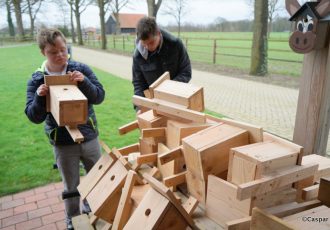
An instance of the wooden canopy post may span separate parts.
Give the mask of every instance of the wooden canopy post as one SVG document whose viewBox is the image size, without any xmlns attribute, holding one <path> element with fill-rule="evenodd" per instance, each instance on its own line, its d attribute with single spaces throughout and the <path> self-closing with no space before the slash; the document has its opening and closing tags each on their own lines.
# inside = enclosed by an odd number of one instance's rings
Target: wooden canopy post
<svg viewBox="0 0 330 230">
<path fill-rule="evenodd" d="M 290 20 L 296 22 L 296 30 L 292 34 L 289 41 L 290 46 L 295 52 L 305 54 L 303 64 L 296 117 L 294 133 L 293 138 L 293 142 L 303 146 L 305 155 L 312 154 L 325 155 L 328 140 L 330 116 L 330 77 L 329 38 L 329 20 L 328 16 L 330 12 L 330 5 L 328 0 L 323 0 L 316 2 L 307 2 L 301 6 L 297 0 L 286 0 L 286 6 L 287 10 L 291 16 Z"/>
</svg>

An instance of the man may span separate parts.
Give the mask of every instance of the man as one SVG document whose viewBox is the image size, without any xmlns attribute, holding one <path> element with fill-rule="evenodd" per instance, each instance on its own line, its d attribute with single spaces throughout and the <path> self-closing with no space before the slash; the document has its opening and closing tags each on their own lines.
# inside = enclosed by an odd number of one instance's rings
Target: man
<svg viewBox="0 0 330 230">
<path fill-rule="evenodd" d="M 188 83 L 191 78 L 191 66 L 189 57 L 185 48 L 181 40 L 175 37 L 166 31 L 159 28 L 154 18 L 150 17 L 144 17 L 137 23 L 137 36 L 136 49 L 133 56 L 133 70 L 132 68 L 133 77 L 132 81 L 134 88 L 134 95 L 145 96 L 143 92 L 145 90 L 165 72 L 169 71 L 171 79 L 172 80 Z"/>
</svg>

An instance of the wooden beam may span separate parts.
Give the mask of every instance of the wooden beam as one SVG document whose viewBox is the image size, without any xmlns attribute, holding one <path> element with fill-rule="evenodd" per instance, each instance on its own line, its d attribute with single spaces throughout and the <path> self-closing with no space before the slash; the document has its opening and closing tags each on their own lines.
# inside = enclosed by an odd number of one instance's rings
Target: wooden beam
<svg viewBox="0 0 330 230">
<path fill-rule="evenodd" d="M 142 165 L 142 164 L 153 163 L 157 163 L 157 159 L 158 155 L 157 153 L 150 153 L 152 154 L 147 154 L 141 155 L 137 157 L 137 164 Z"/>
<path fill-rule="evenodd" d="M 163 178 L 163 183 L 168 187 L 172 187 L 176 186 L 180 184 L 186 183 L 186 175 L 187 171 L 186 171 L 170 176 L 169 176 L 165 178 Z"/>
<path fill-rule="evenodd" d="M 313 185 L 302 189 L 302 199 L 305 201 L 313 200 L 317 199 L 318 195 L 319 188 L 319 184 L 315 184 L 317 185 Z"/>
<path fill-rule="evenodd" d="M 251 216 L 247 217 L 246 217 L 238 219 L 231 221 L 226 222 L 226 229 L 229 230 L 249 230 L 250 228 Z"/>
<path fill-rule="evenodd" d="M 321 178 L 320 183 L 319 189 L 318 198 L 323 204 L 329 207 L 330 207 L 330 177 L 326 178 Z"/>
<path fill-rule="evenodd" d="M 153 98 L 154 96 L 154 89 L 158 86 L 163 82 L 166 80 L 170 80 L 170 73 L 167 71 L 161 75 L 158 79 L 149 86 L 150 98 Z"/>
<path fill-rule="evenodd" d="M 129 218 L 132 206 L 131 196 L 135 181 L 137 176 L 135 171 L 130 170 L 127 175 L 125 183 L 123 188 L 119 203 L 114 220 L 113 224 L 112 229 L 119 229 L 117 230 L 123 229 Z"/>
<path fill-rule="evenodd" d="M 312 176 L 316 171 L 319 165 L 315 164 L 310 164 L 310 165 L 291 167 L 284 169 L 275 170 L 275 171 L 264 176 L 263 178 L 242 184 L 238 185 L 237 196 L 237 200 L 243 200 L 251 197 L 269 192 L 273 190 L 295 182 L 306 178 Z"/>
<path fill-rule="evenodd" d="M 162 127 L 160 128 L 152 128 L 142 129 L 142 138 L 157 137 L 165 137 L 166 135 L 166 128 Z"/>
<path fill-rule="evenodd" d="M 122 155 L 128 155 L 129 153 L 136 152 L 140 152 L 140 147 L 139 143 L 135 143 L 135 144 L 130 145 L 117 149 Z"/>
<path fill-rule="evenodd" d="M 282 230 L 294 230 L 295 228 L 291 226 L 281 219 L 277 217 L 267 213 L 256 207 L 252 209 L 252 215 L 250 229 L 253 230 L 271 229 Z"/>
<path fill-rule="evenodd" d="M 84 139 L 84 137 L 80 131 L 77 127 L 73 127 L 65 126 L 70 135 L 74 142 L 79 143 L 83 141 Z"/>
<path fill-rule="evenodd" d="M 178 158 L 179 158 L 183 157 L 182 146 L 180 146 L 176 148 L 164 153 L 160 154 L 158 157 L 160 161 L 160 162 L 162 165 L 167 163 Z"/>
<path fill-rule="evenodd" d="M 118 127 L 119 134 L 122 135 L 123 135 L 134 130 L 139 128 L 138 123 L 138 121 L 136 120 L 132 122 L 120 127 L 119 129 Z"/>
<path fill-rule="evenodd" d="M 186 109 L 185 107 L 172 103 L 160 100 L 154 99 L 149 99 L 134 95 L 133 98 L 133 103 L 138 106 L 141 106 L 146 107 L 151 109 L 169 114 L 182 119 L 193 121 L 201 123 L 205 123 L 206 121 L 206 117 L 204 113 L 199 112 L 192 110 Z"/>
<path fill-rule="evenodd" d="M 183 205 L 183 207 L 191 217 L 192 215 L 197 207 L 198 207 L 198 203 L 199 203 L 197 199 L 192 196 L 191 195 Z"/>
</svg>

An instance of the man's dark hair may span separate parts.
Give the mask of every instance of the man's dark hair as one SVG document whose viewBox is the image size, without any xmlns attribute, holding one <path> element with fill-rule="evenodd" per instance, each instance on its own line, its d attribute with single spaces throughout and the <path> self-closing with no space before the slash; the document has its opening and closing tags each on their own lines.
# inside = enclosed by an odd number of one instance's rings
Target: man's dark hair
<svg viewBox="0 0 330 230">
<path fill-rule="evenodd" d="M 159 30 L 158 26 L 156 22 L 155 18 L 151 17 L 145 17 L 141 19 L 140 19 L 137 25 L 137 39 L 140 40 L 146 40 L 151 36 L 155 36 Z"/>
<path fill-rule="evenodd" d="M 37 38 L 37 42 L 39 46 L 40 50 L 43 50 L 47 44 L 55 45 L 55 41 L 57 37 L 61 37 L 66 44 L 66 41 L 65 37 L 61 31 L 57 29 L 53 28 L 42 28 L 38 33 Z"/>
</svg>

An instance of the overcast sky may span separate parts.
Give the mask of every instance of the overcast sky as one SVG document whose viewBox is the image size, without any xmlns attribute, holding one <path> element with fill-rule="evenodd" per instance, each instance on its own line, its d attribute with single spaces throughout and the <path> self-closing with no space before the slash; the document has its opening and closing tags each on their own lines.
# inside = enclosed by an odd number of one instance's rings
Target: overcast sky
<svg viewBox="0 0 330 230">
<path fill-rule="evenodd" d="M 216 18 L 221 17 L 227 20 L 231 20 L 252 19 L 253 16 L 251 7 L 246 3 L 250 0 L 188 0 L 189 3 L 186 9 L 187 12 L 183 19 L 183 23 L 187 22 L 197 24 L 208 24 L 214 22 Z M 61 11 L 57 6 L 46 5 L 37 17 L 37 21 L 48 25 L 65 24 L 69 25 L 69 14 Z M 81 18 L 81 23 L 83 27 L 87 27 L 91 26 L 95 27 L 99 27 L 99 12 L 97 6 L 89 6 L 87 10 L 82 13 Z M 122 9 L 121 13 L 138 13 L 147 14 L 147 7 L 146 0 L 131 0 L 131 4 L 123 9 Z M 162 5 L 157 17 L 158 22 L 163 25 L 175 24 L 175 20 L 171 16 L 167 15 L 162 12 L 166 6 L 166 0 L 163 0 L 164 4 Z M 0 28 L 7 26 L 6 17 L 6 12 L 5 8 L 0 8 Z M 24 17 L 24 27 L 29 27 L 29 21 L 27 17 Z M 286 15 L 286 11 L 282 10 L 281 15 Z M 15 19 L 14 14 L 12 14 L 13 19 Z"/>
</svg>

